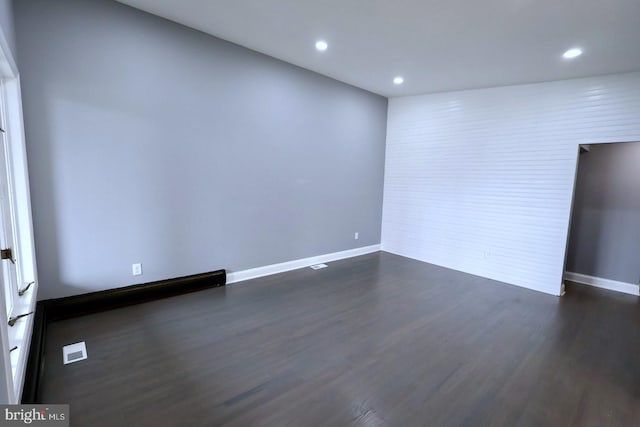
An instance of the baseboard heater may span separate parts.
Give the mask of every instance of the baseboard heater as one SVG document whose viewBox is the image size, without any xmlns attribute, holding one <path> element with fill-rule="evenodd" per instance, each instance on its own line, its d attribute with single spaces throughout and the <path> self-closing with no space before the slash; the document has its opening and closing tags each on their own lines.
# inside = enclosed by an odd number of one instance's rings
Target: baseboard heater
<svg viewBox="0 0 640 427">
<path fill-rule="evenodd" d="M 226 270 L 219 270 L 211 272 L 205 273 L 100 291 L 68 297 L 38 301 L 34 321 L 34 326 L 26 369 L 26 373 L 21 402 L 25 404 L 35 404 L 40 403 L 39 389 L 45 366 L 44 355 L 47 323 L 85 315 L 160 299 L 226 285 Z"/>
</svg>

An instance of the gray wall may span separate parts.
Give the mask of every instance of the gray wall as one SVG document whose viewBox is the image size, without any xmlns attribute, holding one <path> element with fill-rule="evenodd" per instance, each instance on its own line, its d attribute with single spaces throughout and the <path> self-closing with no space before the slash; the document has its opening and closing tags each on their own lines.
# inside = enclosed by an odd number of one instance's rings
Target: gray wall
<svg viewBox="0 0 640 427">
<path fill-rule="evenodd" d="M 14 27 L 13 16 L 13 0 L 0 0 L 0 28 L 10 50 L 13 56 L 14 61 L 17 60 L 16 55 L 16 47 Z"/>
<path fill-rule="evenodd" d="M 21 0 L 15 5 L 17 40 L 19 49 L 41 300 L 223 268 L 235 271 L 379 243 L 381 219 L 387 103 L 386 99 L 108 0 Z M 132 277 L 130 264 L 142 261 L 144 276 Z M 361 239 L 353 240 L 357 230 Z"/>
<path fill-rule="evenodd" d="M 640 143 L 624 143 L 622 144 L 611 144 L 593 145 L 590 152 L 581 154 L 579 161 L 578 172 L 567 263 L 567 270 L 596 277 L 636 284 L 640 278 Z"/>
</svg>

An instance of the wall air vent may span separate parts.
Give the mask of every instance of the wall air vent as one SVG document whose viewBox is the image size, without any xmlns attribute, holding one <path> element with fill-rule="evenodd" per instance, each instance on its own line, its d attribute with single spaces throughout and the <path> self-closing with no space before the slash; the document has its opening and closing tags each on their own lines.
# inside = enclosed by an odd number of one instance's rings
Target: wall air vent
<svg viewBox="0 0 640 427">
<path fill-rule="evenodd" d="M 74 344 L 68 345 L 63 347 L 63 362 L 65 365 L 71 363 L 87 359 L 87 354 L 85 342 L 80 342 Z"/>
</svg>

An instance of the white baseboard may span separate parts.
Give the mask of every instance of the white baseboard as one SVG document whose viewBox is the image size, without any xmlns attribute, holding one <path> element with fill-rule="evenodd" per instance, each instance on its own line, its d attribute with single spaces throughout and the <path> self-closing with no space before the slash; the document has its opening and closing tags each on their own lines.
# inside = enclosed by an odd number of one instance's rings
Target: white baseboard
<svg viewBox="0 0 640 427">
<path fill-rule="evenodd" d="M 640 296 L 640 288 L 638 285 L 601 278 L 572 272 L 565 272 L 564 279 L 570 281 L 582 284 L 620 292 L 637 296 Z"/>
<path fill-rule="evenodd" d="M 311 265 L 330 262 L 362 255 L 375 252 L 380 251 L 380 244 L 348 250 L 301 259 L 275 264 L 234 272 L 227 273 L 227 284 L 235 283 L 261 277 L 307 267 Z"/>
</svg>

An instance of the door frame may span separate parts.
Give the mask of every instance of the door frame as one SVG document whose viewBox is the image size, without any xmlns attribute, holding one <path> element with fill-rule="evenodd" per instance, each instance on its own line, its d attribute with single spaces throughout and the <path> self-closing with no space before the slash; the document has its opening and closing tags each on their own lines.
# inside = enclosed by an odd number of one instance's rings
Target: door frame
<svg viewBox="0 0 640 427">
<path fill-rule="evenodd" d="M 22 101 L 19 72 L 11 50 L 3 32 L 0 30 L 0 101 L 4 116 L 7 172 L 11 176 L 9 196 L 11 200 L 12 208 L 10 221 L 14 236 L 16 268 L 15 273 L 19 288 L 24 288 L 29 282 L 34 282 L 27 291 L 14 302 L 13 313 L 6 313 L 4 285 L 0 294 L 0 398 L 11 404 L 15 404 L 20 402 L 34 321 L 34 315 L 23 317 L 12 328 L 7 324 L 8 316 L 33 312 L 37 301 L 38 284 L 30 194 L 22 106 Z M 10 349 L 15 346 L 19 347 L 11 353 Z"/>
</svg>

